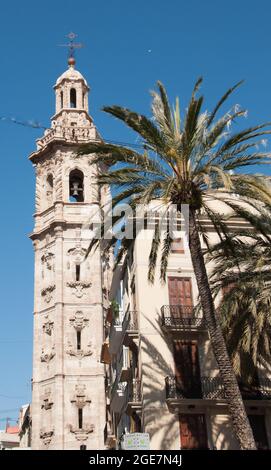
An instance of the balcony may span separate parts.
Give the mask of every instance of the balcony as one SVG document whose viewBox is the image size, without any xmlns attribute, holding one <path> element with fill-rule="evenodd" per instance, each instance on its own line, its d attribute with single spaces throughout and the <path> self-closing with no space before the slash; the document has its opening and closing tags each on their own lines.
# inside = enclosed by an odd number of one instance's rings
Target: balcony
<svg viewBox="0 0 271 470">
<path fill-rule="evenodd" d="M 109 348 L 110 354 L 116 354 L 119 348 L 122 343 L 128 347 L 134 339 L 138 338 L 138 316 L 137 311 L 132 311 L 128 310 L 125 315 L 120 311 L 118 318 L 112 319 L 109 335 Z"/>
<path fill-rule="evenodd" d="M 119 353 L 114 363 L 114 373 L 112 379 L 112 385 L 109 392 L 110 404 L 111 408 L 116 412 L 121 409 L 125 402 L 126 398 L 126 392 L 127 382 L 130 376 L 130 367 L 129 348 L 123 346 L 119 349 Z"/>
<path fill-rule="evenodd" d="M 173 333 L 176 332 L 193 332 L 206 331 L 205 323 L 203 318 L 201 312 L 197 312 L 193 306 L 175 305 L 164 305 L 161 309 L 161 324 L 162 328 Z"/>
<path fill-rule="evenodd" d="M 128 310 L 125 314 L 125 315 L 122 322 L 123 342 L 126 345 L 128 345 L 137 338 L 138 338 L 138 312 L 136 311 L 132 311 Z"/>
<path fill-rule="evenodd" d="M 215 404 L 226 405 L 227 401 L 225 395 L 224 386 L 222 380 L 219 376 L 213 377 L 202 377 L 197 381 L 192 382 L 184 387 L 180 380 L 175 376 L 169 376 L 165 378 L 166 392 L 166 399 L 169 405 L 180 405 L 191 406 L 198 404 L 196 400 L 201 400 L 201 404 L 204 405 L 204 403 L 209 404 L 213 401 Z M 241 385 L 240 388 L 244 401 L 256 400 L 271 400 L 271 380 L 264 380 L 256 387 L 252 387 L 245 389 Z"/>
<path fill-rule="evenodd" d="M 269 379 L 262 379 L 259 384 L 255 385 L 246 386 L 242 384 L 239 384 L 243 399 L 247 401 L 250 400 L 271 400 L 271 380 Z"/>
<path fill-rule="evenodd" d="M 169 376 L 165 378 L 166 390 L 166 400 L 187 400 L 191 399 L 220 400 L 225 400 L 224 387 L 222 381 L 220 377 L 203 377 L 199 378 L 198 382 L 191 383 L 184 387 L 183 386 L 176 376 Z"/>
<path fill-rule="evenodd" d="M 138 411 L 141 410 L 142 406 L 142 387 L 141 380 L 139 379 L 132 379 L 131 381 L 127 383 L 126 392 L 127 408 L 127 412 L 128 414 L 134 411 Z"/>
<path fill-rule="evenodd" d="M 90 140 L 96 140 L 98 137 L 97 132 L 94 126 L 90 127 L 68 126 L 63 126 L 57 125 L 55 128 L 49 129 L 45 131 L 45 135 L 41 138 L 37 140 L 37 144 L 38 150 L 43 148 L 47 145 L 53 140 L 73 142 L 80 143 L 88 142 Z"/>
</svg>

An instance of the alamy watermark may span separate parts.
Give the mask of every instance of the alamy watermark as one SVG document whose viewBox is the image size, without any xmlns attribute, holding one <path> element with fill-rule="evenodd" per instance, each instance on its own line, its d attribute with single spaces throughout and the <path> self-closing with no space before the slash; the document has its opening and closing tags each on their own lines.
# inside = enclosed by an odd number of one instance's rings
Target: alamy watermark
<svg viewBox="0 0 271 470">
<path fill-rule="evenodd" d="M 181 204 L 181 210 L 178 209 L 177 205 L 172 204 L 168 207 L 160 206 L 147 207 L 143 205 L 139 205 L 134 209 L 128 204 L 120 204 L 112 208 L 111 201 L 107 205 L 102 208 L 90 206 L 81 209 L 81 214 L 85 221 L 82 225 L 81 238 L 90 242 L 94 239 L 97 240 L 112 240 L 112 238 L 119 240 L 127 239 L 132 240 L 138 237 L 141 239 L 149 239 L 154 237 L 154 231 L 159 234 L 161 238 L 168 236 L 171 240 L 179 239 L 182 232 L 187 238 L 189 223 L 189 204 Z"/>
</svg>

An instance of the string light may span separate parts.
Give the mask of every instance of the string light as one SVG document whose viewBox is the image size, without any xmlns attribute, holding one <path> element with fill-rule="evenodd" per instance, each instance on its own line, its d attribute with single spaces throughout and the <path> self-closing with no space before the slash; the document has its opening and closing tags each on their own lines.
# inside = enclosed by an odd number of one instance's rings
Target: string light
<svg viewBox="0 0 271 470">
<path fill-rule="evenodd" d="M 15 124 L 36 129 L 46 130 L 50 130 L 51 129 L 47 127 L 36 121 L 29 120 L 27 121 L 22 121 L 17 119 L 13 117 L 2 117 L 4 116 L 0 117 L 0 121 L 7 121 L 12 123 Z M 128 147 L 139 148 L 141 149 L 145 146 L 142 144 L 138 144 L 126 142 L 118 141 L 108 139 L 104 139 L 103 138 L 104 142 L 115 145 L 130 146 Z"/>
</svg>

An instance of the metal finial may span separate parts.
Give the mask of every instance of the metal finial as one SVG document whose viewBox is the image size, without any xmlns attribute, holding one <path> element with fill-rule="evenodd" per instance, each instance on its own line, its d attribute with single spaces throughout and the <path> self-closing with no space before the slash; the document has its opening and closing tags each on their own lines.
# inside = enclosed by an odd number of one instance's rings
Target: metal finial
<svg viewBox="0 0 271 470">
<path fill-rule="evenodd" d="M 81 43 L 75 43 L 74 41 L 77 36 L 78 35 L 73 32 L 70 32 L 69 34 L 64 37 L 67 37 L 69 40 L 69 42 L 65 44 L 61 44 L 58 46 L 63 47 L 67 47 L 69 48 L 68 55 L 68 64 L 73 67 L 75 64 L 75 56 L 74 58 L 75 53 L 75 49 L 78 49 L 83 47 L 85 46 Z"/>
</svg>

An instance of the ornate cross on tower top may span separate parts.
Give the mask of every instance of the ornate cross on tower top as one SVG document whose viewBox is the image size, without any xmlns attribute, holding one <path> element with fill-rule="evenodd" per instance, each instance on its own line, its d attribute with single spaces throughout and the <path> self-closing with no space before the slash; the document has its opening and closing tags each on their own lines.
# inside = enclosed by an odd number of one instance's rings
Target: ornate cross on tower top
<svg viewBox="0 0 271 470">
<path fill-rule="evenodd" d="M 74 41 L 75 39 L 78 35 L 73 32 L 70 32 L 69 34 L 64 37 L 67 37 L 69 40 L 69 42 L 65 44 L 61 44 L 60 46 L 63 47 L 67 47 L 69 48 L 68 55 L 68 63 L 70 66 L 74 66 L 75 64 L 75 56 L 74 58 L 75 53 L 75 49 L 78 49 L 84 47 L 82 43 L 75 43 Z"/>
</svg>

